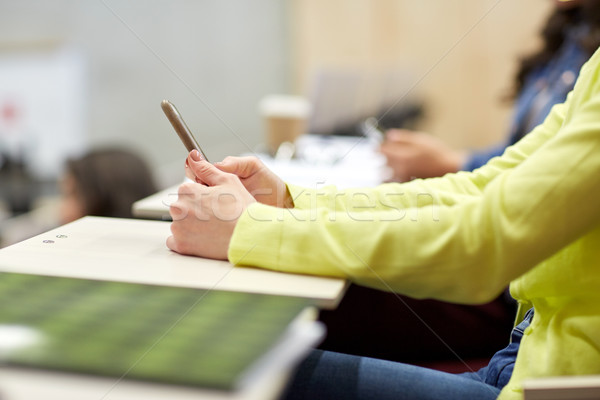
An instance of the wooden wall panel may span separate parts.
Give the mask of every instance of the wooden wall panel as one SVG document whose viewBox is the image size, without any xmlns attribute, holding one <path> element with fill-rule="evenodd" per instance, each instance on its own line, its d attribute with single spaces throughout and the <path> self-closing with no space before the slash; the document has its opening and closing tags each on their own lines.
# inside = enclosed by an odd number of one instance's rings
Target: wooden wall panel
<svg viewBox="0 0 600 400">
<path fill-rule="evenodd" d="M 423 129 L 439 136 L 460 147 L 480 147 L 497 141 L 505 135 L 510 115 L 510 105 L 502 104 L 500 98 L 510 88 L 518 57 L 534 49 L 538 42 L 537 34 L 553 3 L 545 0 L 421 0 L 292 0 L 290 8 L 292 73 L 294 91 L 306 94 L 317 71 L 325 69 L 358 69 L 367 71 L 404 70 L 411 71 L 409 86 L 413 95 L 418 95 L 427 101 L 428 117 Z"/>
</svg>

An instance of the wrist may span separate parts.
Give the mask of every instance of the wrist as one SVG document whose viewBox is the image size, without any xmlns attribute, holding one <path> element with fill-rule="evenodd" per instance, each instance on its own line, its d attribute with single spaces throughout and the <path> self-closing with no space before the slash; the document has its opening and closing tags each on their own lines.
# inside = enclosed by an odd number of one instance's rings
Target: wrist
<svg viewBox="0 0 600 400">
<path fill-rule="evenodd" d="M 448 172 L 456 173 L 462 170 L 464 166 L 468 159 L 469 152 L 465 150 L 454 150 L 449 153 L 446 162 L 446 168 Z"/>
</svg>

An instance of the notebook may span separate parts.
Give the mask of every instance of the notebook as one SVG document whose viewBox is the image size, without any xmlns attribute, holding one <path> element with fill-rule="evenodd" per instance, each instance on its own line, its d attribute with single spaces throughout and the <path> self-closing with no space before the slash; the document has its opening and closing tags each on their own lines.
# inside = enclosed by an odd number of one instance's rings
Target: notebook
<svg viewBox="0 0 600 400">
<path fill-rule="evenodd" d="M 70 372 L 179 385 L 228 390 L 240 389 L 260 368 L 288 353 L 281 345 L 295 347 L 289 339 L 293 323 L 310 302 L 300 298 L 127 283 L 0 272 L 0 363 L 11 366 Z M 320 331 L 311 338 L 313 344 L 324 333 Z M 273 349 L 279 349 L 275 357 Z"/>
</svg>

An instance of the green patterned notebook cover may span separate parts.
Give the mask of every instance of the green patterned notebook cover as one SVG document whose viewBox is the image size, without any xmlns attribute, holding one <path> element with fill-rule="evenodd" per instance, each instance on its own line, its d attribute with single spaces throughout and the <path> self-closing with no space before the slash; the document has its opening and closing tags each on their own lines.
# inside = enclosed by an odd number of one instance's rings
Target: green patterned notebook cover
<svg viewBox="0 0 600 400">
<path fill-rule="evenodd" d="M 12 334 L 17 336 L 0 347 L 0 362 L 10 365 L 94 374 L 115 377 L 229 390 L 234 389 L 241 374 L 279 339 L 292 321 L 309 304 L 308 300 L 288 297 L 123 283 L 8 273 L 0 273 L 0 338 Z"/>
</svg>

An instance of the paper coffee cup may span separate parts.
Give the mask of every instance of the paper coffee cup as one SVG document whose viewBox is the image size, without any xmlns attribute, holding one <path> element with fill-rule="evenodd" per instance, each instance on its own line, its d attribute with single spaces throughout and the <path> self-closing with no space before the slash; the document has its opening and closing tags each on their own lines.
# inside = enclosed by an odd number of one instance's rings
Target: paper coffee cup
<svg viewBox="0 0 600 400">
<path fill-rule="evenodd" d="M 275 154 L 280 145 L 284 142 L 294 142 L 301 135 L 305 132 L 310 111 L 310 104 L 304 97 L 287 95 L 270 95 L 263 98 L 259 104 L 259 111 L 264 121 L 265 127 L 265 141 L 270 153 Z"/>
</svg>

